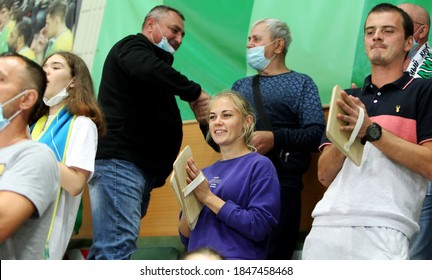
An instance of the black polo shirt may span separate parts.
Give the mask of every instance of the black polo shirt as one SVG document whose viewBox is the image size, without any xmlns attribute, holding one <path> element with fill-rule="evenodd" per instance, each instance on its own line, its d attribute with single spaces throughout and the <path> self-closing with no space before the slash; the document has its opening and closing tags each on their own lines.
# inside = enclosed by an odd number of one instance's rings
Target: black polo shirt
<svg viewBox="0 0 432 280">
<path fill-rule="evenodd" d="M 359 97 L 361 101 L 365 104 L 366 110 L 371 120 L 380 124 L 383 128 L 404 139 L 413 143 L 421 143 L 425 141 L 432 141 L 432 80 L 412 78 L 406 71 L 399 79 L 391 83 L 385 85 L 379 88 L 371 83 L 371 76 L 366 77 L 363 87 L 358 89 L 346 89 L 347 93 Z"/>
</svg>

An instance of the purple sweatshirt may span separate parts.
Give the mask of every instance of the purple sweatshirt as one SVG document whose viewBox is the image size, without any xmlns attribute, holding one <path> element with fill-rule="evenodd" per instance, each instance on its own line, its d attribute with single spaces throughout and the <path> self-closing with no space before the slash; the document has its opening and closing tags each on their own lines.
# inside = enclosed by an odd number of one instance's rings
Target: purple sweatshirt
<svg viewBox="0 0 432 280">
<path fill-rule="evenodd" d="M 203 247 L 211 247 L 227 259 L 265 259 L 270 232 L 278 223 L 280 212 L 280 187 L 276 171 L 271 161 L 266 157 L 254 152 L 234 159 L 219 161 L 202 170 L 208 181 L 212 192 L 226 202 L 217 215 L 205 206 L 200 214 L 195 228 L 188 239 L 181 235 L 182 242 L 187 247 L 188 251 Z"/>
</svg>

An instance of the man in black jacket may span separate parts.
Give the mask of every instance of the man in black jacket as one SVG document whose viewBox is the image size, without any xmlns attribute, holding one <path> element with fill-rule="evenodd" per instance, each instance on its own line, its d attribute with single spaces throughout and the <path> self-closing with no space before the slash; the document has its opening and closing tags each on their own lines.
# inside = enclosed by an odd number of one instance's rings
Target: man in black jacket
<svg viewBox="0 0 432 280">
<path fill-rule="evenodd" d="M 173 61 L 173 53 L 180 47 L 184 34 L 184 16 L 179 10 L 162 5 L 153 8 L 145 18 L 141 33 L 130 35 L 122 39 L 112 47 L 105 61 L 98 99 L 105 115 L 107 124 L 107 135 L 99 141 L 96 159 L 95 173 L 89 185 L 93 222 L 93 242 L 88 259 L 129 259 L 131 254 L 136 250 L 136 241 L 139 235 L 141 218 L 146 214 L 152 188 L 163 186 L 172 169 L 173 164 L 181 146 L 182 138 L 182 119 L 175 99 L 175 95 L 188 102 L 200 124 L 205 124 L 205 113 L 210 96 L 202 90 L 200 85 L 190 80 L 172 67 Z"/>
</svg>

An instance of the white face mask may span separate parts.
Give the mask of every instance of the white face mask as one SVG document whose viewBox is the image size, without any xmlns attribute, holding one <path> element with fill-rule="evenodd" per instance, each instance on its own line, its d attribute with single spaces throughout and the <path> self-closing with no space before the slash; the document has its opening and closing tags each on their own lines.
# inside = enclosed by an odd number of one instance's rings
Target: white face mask
<svg viewBox="0 0 432 280">
<path fill-rule="evenodd" d="M 247 61 L 250 66 L 256 70 L 260 71 L 265 69 L 270 63 L 271 59 L 273 59 L 276 55 L 276 54 L 268 60 L 265 56 L 265 47 L 271 44 L 276 41 L 273 41 L 268 44 L 264 46 L 258 46 L 251 48 L 247 49 Z"/>
<path fill-rule="evenodd" d="M 176 51 L 175 50 L 169 43 L 166 37 L 163 35 L 157 22 L 156 23 L 157 27 L 160 33 L 161 33 L 162 39 L 159 43 L 155 43 L 153 37 L 152 35 L 152 37 L 153 43 L 160 48 L 172 54 Z"/>
<path fill-rule="evenodd" d="M 7 101 L 3 104 L 0 103 L 0 131 L 4 130 L 10 123 L 22 110 L 19 110 L 13 114 L 10 118 L 5 118 L 3 114 L 3 107 L 10 103 L 21 96 L 26 93 L 26 90 L 24 90 L 24 91 L 13 97 Z"/>
<path fill-rule="evenodd" d="M 73 80 L 71 80 L 59 93 L 49 99 L 48 99 L 45 97 L 43 97 L 43 101 L 47 107 L 48 106 L 51 107 L 57 105 L 62 102 L 65 98 L 69 96 L 68 91 L 67 93 L 67 88 Z"/>
</svg>

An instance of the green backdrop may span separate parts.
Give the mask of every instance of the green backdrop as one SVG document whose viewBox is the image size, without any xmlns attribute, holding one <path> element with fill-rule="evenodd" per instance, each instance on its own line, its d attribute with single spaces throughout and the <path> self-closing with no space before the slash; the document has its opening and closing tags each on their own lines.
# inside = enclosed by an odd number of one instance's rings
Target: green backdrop
<svg viewBox="0 0 432 280">
<path fill-rule="evenodd" d="M 369 74 L 370 68 L 363 46 L 363 24 L 369 10 L 375 5 L 382 2 L 377 0 L 300 0 L 164 0 L 129 0 L 125 1 L 107 0 L 92 70 L 96 91 L 99 87 L 103 63 L 108 52 L 112 45 L 125 36 L 141 32 L 141 27 L 144 17 L 154 5 L 165 4 L 176 8 L 183 12 L 186 18 L 185 25 L 186 36 L 181 47 L 175 54 L 174 67 L 191 79 L 201 84 L 206 92 L 212 95 L 230 87 L 236 79 L 257 73 L 246 64 L 246 44 L 250 27 L 256 20 L 271 17 L 283 20 L 290 26 L 293 39 L 286 60 L 289 68 L 310 75 L 318 86 L 323 105 L 329 104 L 332 88 L 336 83 L 346 88 L 353 82 L 362 84 L 364 77 Z M 388 2 L 396 5 L 403 2 L 409 2 L 419 4 L 432 12 L 432 0 L 415 0 L 407 1 L 389 0 Z M 188 104 L 178 99 L 178 103 L 182 113 L 183 120 L 190 120 L 194 118 Z"/>
</svg>

